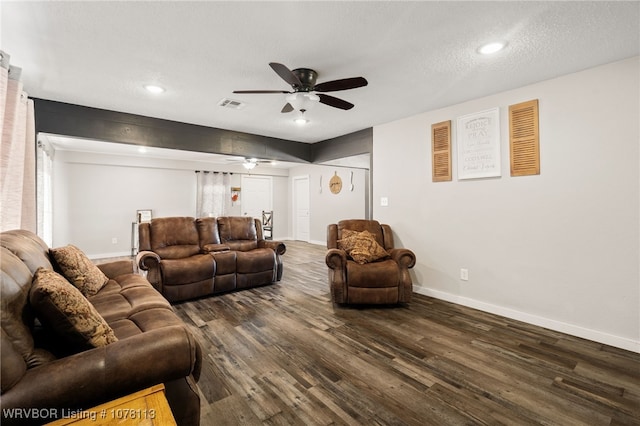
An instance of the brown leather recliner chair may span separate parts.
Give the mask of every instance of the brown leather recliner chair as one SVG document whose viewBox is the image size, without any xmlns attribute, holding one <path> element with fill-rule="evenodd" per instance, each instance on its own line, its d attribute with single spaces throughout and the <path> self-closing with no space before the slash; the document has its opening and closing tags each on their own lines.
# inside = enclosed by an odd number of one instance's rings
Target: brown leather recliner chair
<svg viewBox="0 0 640 426">
<path fill-rule="evenodd" d="M 139 234 L 140 250 L 138 262 L 141 269 L 148 271 L 147 278 L 155 288 L 165 296 L 170 302 L 177 301 L 214 293 L 215 260 L 212 256 L 201 251 L 199 234 L 194 218 L 189 217 L 154 218 L 150 223 L 142 223 L 139 227 Z"/>
<path fill-rule="evenodd" d="M 341 221 L 337 224 L 330 224 L 327 228 L 327 246 L 326 263 L 329 268 L 329 281 L 332 299 L 337 304 L 388 304 L 407 303 L 411 301 L 412 293 L 412 281 L 408 270 L 415 265 L 416 259 L 414 253 L 410 250 L 402 248 L 394 248 L 393 234 L 389 225 L 382 224 L 374 220 L 353 219 Z M 348 231 L 356 231 L 360 233 L 366 231 L 373 235 L 377 244 L 387 251 L 382 253 L 381 258 L 365 263 L 358 263 L 344 250 L 340 248 Z"/>
</svg>

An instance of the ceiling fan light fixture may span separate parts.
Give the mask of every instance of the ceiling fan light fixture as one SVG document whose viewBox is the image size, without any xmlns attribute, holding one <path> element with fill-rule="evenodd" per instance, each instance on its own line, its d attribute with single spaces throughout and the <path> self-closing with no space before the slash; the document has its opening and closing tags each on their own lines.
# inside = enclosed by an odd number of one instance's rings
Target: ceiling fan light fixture
<svg viewBox="0 0 640 426">
<path fill-rule="evenodd" d="M 148 84 L 143 87 L 149 92 L 155 94 L 159 94 L 165 92 L 165 90 L 163 87 L 156 85 Z"/>
<path fill-rule="evenodd" d="M 300 126 L 306 125 L 309 121 L 309 120 L 305 118 L 305 115 L 304 115 L 306 111 L 305 109 L 301 109 L 300 111 L 300 115 L 296 118 L 294 120 L 295 123 Z"/>
<path fill-rule="evenodd" d="M 245 160 L 244 164 L 243 162 L 243 167 L 248 170 L 250 170 L 254 169 L 257 165 L 257 160 L 253 159 L 249 159 L 251 160 Z"/>
<path fill-rule="evenodd" d="M 494 42 L 488 43 L 482 46 L 478 49 L 478 53 L 485 55 L 488 55 L 496 53 L 502 50 L 506 47 L 507 43 L 506 42 L 498 41 L 499 42 Z"/>
<path fill-rule="evenodd" d="M 314 93 L 306 92 L 298 92 L 291 94 L 286 97 L 287 102 L 292 106 L 294 110 L 303 110 L 307 111 L 320 101 L 320 97 Z"/>
</svg>

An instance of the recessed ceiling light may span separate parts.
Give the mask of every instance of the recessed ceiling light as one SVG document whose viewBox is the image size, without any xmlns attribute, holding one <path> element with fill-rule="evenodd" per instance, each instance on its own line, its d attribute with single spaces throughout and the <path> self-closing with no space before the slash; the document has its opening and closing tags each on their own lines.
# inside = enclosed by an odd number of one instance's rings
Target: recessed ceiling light
<svg viewBox="0 0 640 426">
<path fill-rule="evenodd" d="M 299 125 L 304 125 L 308 123 L 310 121 L 303 117 L 299 117 L 295 119 L 294 118 L 294 122 Z"/>
<path fill-rule="evenodd" d="M 493 42 L 484 45 L 479 48 L 478 52 L 482 54 L 487 55 L 495 53 L 505 48 L 506 46 L 506 42 Z"/>
<path fill-rule="evenodd" d="M 155 94 L 163 93 L 165 90 L 164 88 L 156 85 L 145 85 L 144 88 L 148 91 Z"/>
</svg>

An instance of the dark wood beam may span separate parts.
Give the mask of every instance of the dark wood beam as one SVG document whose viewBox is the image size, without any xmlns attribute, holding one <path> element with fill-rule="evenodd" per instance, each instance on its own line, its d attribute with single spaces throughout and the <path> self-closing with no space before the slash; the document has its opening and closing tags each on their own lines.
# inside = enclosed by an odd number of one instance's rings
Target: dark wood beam
<svg viewBox="0 0 640 426">
<path fill-rule="evenodd" d="M 367 128 L 362 130 L 312 144 L 311 149 L 312 153 L 311 157 L 313 163 L 319 163 L 342 158 L 365 154 L 372 154 L 373 138 L 373 128 Z"/>
<path fill-rule="evenodd" d="M 373 129 L 369 128 L 316 143 L 310 144 L 264 136 L 137 115 L 37 98 L 34 98 L 36 131 L 73 137 L 136 145 L 259 158 L 306 163 L 318 163 L 372 152 L 373 137 Z"/>
<path fill-rule="evenodd" d="M 36 132 L 42 132 L 81 138 L 145 146 L 252 157 L 275 160 L 308 163 L 312 161 L 311 145 L 305 143 L 185 123 L 95 108 L 42 99 L 34 98 Z"/>
</svg>

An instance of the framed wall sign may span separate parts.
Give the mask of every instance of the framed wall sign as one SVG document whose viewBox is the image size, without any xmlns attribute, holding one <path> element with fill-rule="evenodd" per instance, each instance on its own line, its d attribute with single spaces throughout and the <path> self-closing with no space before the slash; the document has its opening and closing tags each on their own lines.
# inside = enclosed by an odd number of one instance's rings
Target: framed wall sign
<svg viewBox="0 0 640 426">
<path fill-rule="evenodd" d="M 150 222 L 152 218 L 152 210 L 148 209 L 143 209 L 145 210 L 137 210 L 137 222 L 140 223 L 146 222 Z"/>
<path fill-rule="evenodd" d="M 459 117 L 457 121 L 457 150 L 458 180 L 501 176 L 500 137 L 499 114 L 499 107 Z"/>
</svg>

